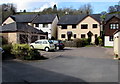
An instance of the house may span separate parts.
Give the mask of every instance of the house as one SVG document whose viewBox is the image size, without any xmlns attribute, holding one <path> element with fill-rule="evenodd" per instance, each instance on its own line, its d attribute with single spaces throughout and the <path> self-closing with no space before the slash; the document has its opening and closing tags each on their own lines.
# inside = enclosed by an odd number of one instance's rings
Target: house
<svg viewBox="0 0 120 84">
<path fill-rule="evenodd" d="M 30 15 L 13 15 L 7 18 L 3 23 L 3 25 L 9 24 L 14 22 L 27 24 L 34 27 L 35 28 L 44 31 L 42 32 L 47 32 L 48 33 L 47 38 L 51 39 L 51 37 L 54 37 L 56 40 L 57 34 L 57 27 L 58 19 L 58 15 L 54 14 L 41 15 L 39 14 L 34 14 Z"/>
<path fill-rule="evenodd" d="M 120 29 L 120 14 L 109 14 L 107 15 L 106 15 L 104 27 L 105 34 L 103 35 L 105 35 L 104 38 L 104 46 L 113 46 L 113 34 L 116 30 Z"/>
<path fill-rule="evenodd" d="M 120 58 L 120 30 L 116 30 L 118 31 L 114 32 L 114 53 L 116 57 L 114 58 Z"/>
<path fill-rule="evenodd" d="M 31 24 L 31 23 L 33 20 L 37 15 L 38 14 L 34 14 L 30 15 L 12 15 L 5 20 L 2 24 L 2 26 L 7 24 L 14 23 L 12 22 L 20 23 Z"/>
<path fill-rule="evenodd" d="M 80 38 L 88 38 L 88 37 L 90 38 L 92 43 L 94 43 L 96 38 L 100 36 L 100 14 L 96 14 L 86 15 L 80 14 L 82 15 L 66 15 L 62 17 L 61 18 L 58 23 L 58 39 L 60 40 L 64 40 L 68 39 L 68 34 L 72 34 L 72 35 L 71 39 Z"/>
<path fill-rule="evenodd" d="M 47 34 L 42 31 L 35 28 L 29 25 L 22 23 L 18 23 L 14 22 L 12 23 L 11 23 L 4 25 L 1 27 L 0 28 L 0 36 L 4 37 L 8 42 L 9 43 L 22 43 L 20 44 L 25 43 L 30 43 L 42 38 L 45 38 L 43 39 L 47 38 Z"/>
<path fill-rule="evenodd" d="M 57 39 L 57 27 L 58 19 L 58 15 L 54 14 L 48 14 L 46 15 L 37 15 L 37 17 L 32 21 L 32 25 L 36 28 L 43 31 L 43 32 L 47 32 L 48 34 L 48 39 L 51 39 L 52 37 L 56 39 Z"/>
</svg>

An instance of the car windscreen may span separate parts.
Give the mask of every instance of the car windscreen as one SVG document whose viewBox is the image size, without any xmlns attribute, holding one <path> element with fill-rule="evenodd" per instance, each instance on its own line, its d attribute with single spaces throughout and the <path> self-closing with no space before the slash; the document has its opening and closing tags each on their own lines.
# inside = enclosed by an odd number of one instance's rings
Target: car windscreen
<svg viewBox="0 0 120 84">
<path fill-rule="evenodd" d="M 58 42 L 59 41 L 54 41 L 54 44 L 57 44 Z"/>
<path fill-rule="evenodd" d="M 59 40 L 59 43 L 63 43 L 63 41 Z"/>
<path fill-rule="evenodd" d="M 47 41 L 51 44 L 52 44 L 54 43 L 50 40 Z"/>
</svg>

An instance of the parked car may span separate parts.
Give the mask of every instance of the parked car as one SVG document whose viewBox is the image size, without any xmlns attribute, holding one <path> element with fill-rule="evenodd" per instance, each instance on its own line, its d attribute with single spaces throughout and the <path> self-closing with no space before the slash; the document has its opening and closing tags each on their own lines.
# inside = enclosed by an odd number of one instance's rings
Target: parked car
<svg viewBox="0 0 120 84">
<path fill-rule="evenodd" d="M 64 47 L 63 41 L 59 40 L 51 40 L 54 44 L 56 49 L 58 50 L 59 48 L 60 50 L 65 48 Z"/>
<path fill-rule="evenodd" d="M 35 41 L 35 42 L 30 44 L 31 48 L 40 49 L 47 51 L 51 50 L 55 50 L 55 46 L 51 40 L 39 40 Z"/>
</svg>

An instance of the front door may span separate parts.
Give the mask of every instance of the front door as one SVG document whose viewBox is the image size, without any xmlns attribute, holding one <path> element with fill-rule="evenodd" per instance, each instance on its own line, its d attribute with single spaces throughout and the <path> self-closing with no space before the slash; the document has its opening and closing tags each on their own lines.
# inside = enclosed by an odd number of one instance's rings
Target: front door
<svg viewBox="0 0 120 84">
<path fill-rule="evenodd" d="M 90 31 L 86 34 L 88 35 L 88 41 L 90 45 L 91 42 L 93 33 Z"/>
</svg>

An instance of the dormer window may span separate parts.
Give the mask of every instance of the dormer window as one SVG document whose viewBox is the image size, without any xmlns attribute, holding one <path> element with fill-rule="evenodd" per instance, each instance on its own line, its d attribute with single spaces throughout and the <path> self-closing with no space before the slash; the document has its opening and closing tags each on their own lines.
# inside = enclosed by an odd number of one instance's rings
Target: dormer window
<svg viewBox="0 0 120 84">
<path fill-rule="evenodd" d="M 43 28 L 48 28 L 48 24 L 43 24 Z"/>
<path fill-rule="evenodd" d="M 60 29 L 67 29 L 67 25 L 62 25 L 62 28 Z"/>
<path fill-rule="evenodd" d="M 39 24 L 35 24 L 35 27 L 39 27 Z"/>
<path fill-rule="evenodd" d="M 72 25 L 72 28 L 76 28 L 76 25 Z"/>
</svg>

